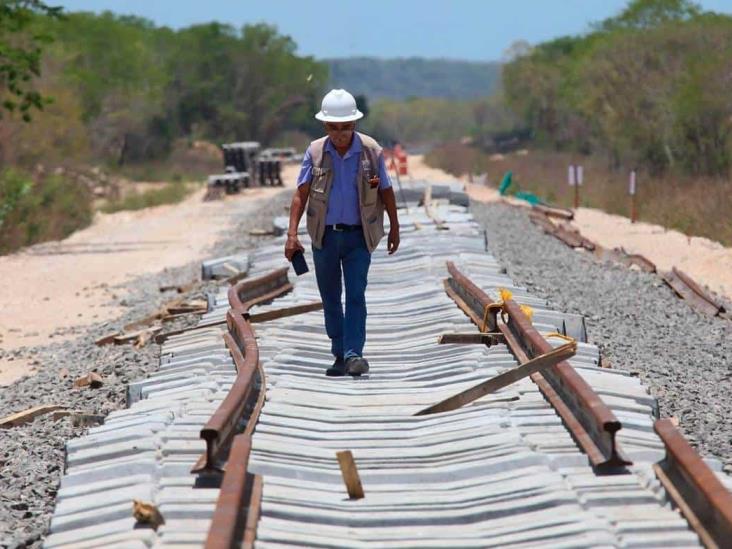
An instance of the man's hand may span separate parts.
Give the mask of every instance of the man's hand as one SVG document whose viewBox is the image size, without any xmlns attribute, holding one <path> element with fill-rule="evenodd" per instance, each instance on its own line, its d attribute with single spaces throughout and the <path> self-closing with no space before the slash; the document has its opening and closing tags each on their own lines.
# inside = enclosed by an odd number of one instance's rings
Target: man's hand
<svg viewBox="0 0 732 549">
<path fill-rule="evenodd" d="M 375 188 L 379 186 L 380 182 L 380 177 L 375 175 L 368 180 L 368 182 L 371 188 Z"/>
<path fill-rule="evenodd" d="M 399 226 L 391 226 L 389 231 L 388 238 L 388 245 L 387 247 L 389 256 L 393 254 L 397 251 L 400 243 Z"/>
<path fill-rule="evenodd" d="M 288 235 L 288 237 L 285 245 L 285 249 L 284 253 L 288 261 L 292 261 L 293 255 L 298 251 L 304 251 L 304 249 L 296 235 Z"/>
</svg>

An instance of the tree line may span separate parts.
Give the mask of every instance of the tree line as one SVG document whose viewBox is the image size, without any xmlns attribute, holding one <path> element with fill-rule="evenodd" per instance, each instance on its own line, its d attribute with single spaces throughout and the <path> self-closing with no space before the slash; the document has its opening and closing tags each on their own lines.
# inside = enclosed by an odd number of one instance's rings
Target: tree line
<svg viewBox="0 0 732 549">
<path fill-rule="evenodd" d="M 311 119 L 329 75 L 327 65 L 297 54 L 295 41 L 266 24 L 246 25 L 239 29 L 220 23 L 201 24 L 178 30 L 157 26 L 145 19 L 111 14 L 62 13 L 37 0 L 6 0 L 0 9 L 0 97 L 5 111 L 0 129 L 0 163 L 31 166 L 39 162 L 51 164 L 71 159 L 121 165 L 164 157 L 177 139 L 221 141 L 252 138 L 269 144 L 284 130 L 315 131 L 317 123 Z"/>
<path fill-rule="evenodd" d="M 503 68 L 503 84 L 506 103 L 517 115 L 537 143 L 559 150 L 606 154 L 612 166 L 637 166 L 656 174 L 672 171 L 695 175 L 726 176 L 732 164 L 732 17 L 703 11 L 698 5 L 687 0 L 635 0 L 617 16 L 597 24 L 591 33 L 580 36 L 563 37 L 532 47 L 514 47 L 514 59 Z"/>
</svg>

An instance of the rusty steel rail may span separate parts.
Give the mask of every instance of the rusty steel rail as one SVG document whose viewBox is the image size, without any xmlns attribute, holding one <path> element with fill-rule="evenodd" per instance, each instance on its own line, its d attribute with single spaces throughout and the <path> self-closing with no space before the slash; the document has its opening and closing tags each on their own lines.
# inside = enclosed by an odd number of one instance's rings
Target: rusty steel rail
<svg viewBox="0 0 732 549">
<path fill-rule="evenodd" d="M 240 434 L 234 437 L 229 457 L 229 464 L 224 475 L 205 545 L 205 549 L 230 549 L 236 547 L 251 547 L 261 504 L 262 480 L 260 476 L 248 473 L 248 464 L 252 442 L 251 435 Z"/>
<path fill-rule="evenodd" d="M 597 248 L 596 255 L 602 259 L 609 259 L 617 262 L 629 267 L 634 265 L 644 272 L 652 274 L 657 272 L 656 265 L 646 257 L 640 254 L 633 254 L 629 253 L 622 247 L 615 248 L 611 250 L 605 249 Z"/>
<path fill-rule="evenodd" d="M 292 290 L 293 286 L 287 279 L 288 267 L 284 267 L 268 274 L 257 278 L 243 281 L 231 286 L 228 292 L 228 299 L 231 309 L 236 311 L 240 311 L 244 314 L 248 314 L 248 309 L 257 304 L 269 301 L 286 293 Z"/>
<path fill-rule="evenodd" d="M 655 264 L 641 254 L 630 254 L 622 247 L 611 249 L 605 248 L 587 238 L 574 228 L 556 224 L 550 219 L 548 214 L 537 209 L 533 209 L 529 213 L 530 220 L 541 228 L 545 233 L 553 236 L 572 248 L 583 248 L 593 253 L 598 258 L 602 260 L 610 260 L 628 266 L 636 266 L 644 272 L 653 273 L 657 271 Z"/>
<path fill-rule="evenodd" d="M 732 540 L 732 495 L 668 418 L 655 421 L 654 429 L 664 443 L 666 450 L 666 456 L 664 460 L 654 465 L 654 471 L 671 498 L 697 534 L 704 545 L 709 548 L 728 547 Z"/>
<path fill-rule="evenodd" d="M 557 411 L 575 440 L 587 455 L 593 467 L 600 472 L 623 467 L 631 463 L 623 455 L 614 435 L 621 429 L 621 424 L 612 411 L 566 360 L 540 373 L 532 374 L 531 378 L 538 386 L 547 399 Z M 551 346 L 535 328 L 516 302 L 509 299 L 501 306 L 493 302 L 488 295 L 457 269 L 453 262 L 447 261 L 447 267 L 451 278 L 446 281 L 446 291 L 483 331 L 499 331 L 503 334 L 510 349 L 522 363 L 552 350 Z M 507 316 L 507 323 L 498 321 L 498 311 Z"/>
<path fill-rule="evenodd" d="M 231 309 L 225 314 L 228 331 L 222 336 L 236 366 L 237 376 L 232 388 L 203 428 L 199 434 L 206 442 L 206 451 L 195 464 L 191 472 L 219 471 L 218 461 L 235 433 L 247 404 L 252 398 L 255 392 L 255 381 L 259 366 L 259 353 L 254 331 L 248 319 L 249 308 L 257 304 L 269 301 L 291 290 L 293 285 L 287 279 L 287 268 L 283 268 L 261 277 L 241 282 L 230 288 L 228 296 Z"/>
<path fill-rule="evenodd" d="M 726 312 L 724 307 L 718 303 L 711 295 L 702 288 L 689 276 L 675 267 L 670 271 L 661 274 L 664 280 L 680 297 L 689 302 L 693 308 L 705 314 L 712 316 L 722 315 Z"/>
<path fill-rule="evenodd" d="M 542 210 L 534 208 L 529 212 L 529 217 L 532 222 L 537 225 L 546 233 L 551 235 L 565 243 L 568 246 L 572 248 L 583 248 L 589 251 L 595 251 L 597 247 L 595 243 L 583 236 L 577 229 L 571 228 L 563 224 L 556 224 L 550 219 L 549 214 Z"/>
</svg>

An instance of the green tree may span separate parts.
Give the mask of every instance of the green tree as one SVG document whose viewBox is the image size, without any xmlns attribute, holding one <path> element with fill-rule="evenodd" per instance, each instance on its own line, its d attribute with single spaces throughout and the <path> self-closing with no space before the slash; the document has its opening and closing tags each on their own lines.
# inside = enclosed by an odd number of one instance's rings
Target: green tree
<svg viewBox="0 0 732 549">
<path fill-rule="evenodd" d="M 3 0 L 0 4 L 0 96 L 4 110 L 20 112 L 23 120 L 30 121 L 31 117 L 30 113 L 33 108 L 42 109 L 49 99 L 41 95 L 33 86 L 32 78 L 40 74 L 40 68 L 42 45 L 50 41 L 47 34 L 32 31 L 32 24 L 37 14 L 57 18 L 61 13 L 61 7 L 51 7 L 39 0 Z"/>
<path fill-rule="evenodd" d="M 701 14 L 701 8 L 697 3 L 686 0 L 633 0 L 618 16 L 604 20 L 596 27 L 600 30 L 607 31 L 613 31 L 621 29 L 651 29 L 673 21 L 685 21 L 693 19 Z"/>
<path fill-rule="evenodd" d="M 696 4 L 683 0 L 635 0 L 616 17 L 604 21 L 596 27 L 596 31 L 582 37 L 564 37 L 538 45 L 506 65 L 503 73 L 504 91 L 508 105 L 532 131 L 538 144 L 555 148 L 589 152 L 606 152 L 614 166 L 631 165 L 643 167 L 655 173 L 676 169 L 695 174 L 726 175 L 732 164 L 732 102 L 729 98 L 729 76 L 732 72 L 732 17 L 701 12 Z"/>
</svg>

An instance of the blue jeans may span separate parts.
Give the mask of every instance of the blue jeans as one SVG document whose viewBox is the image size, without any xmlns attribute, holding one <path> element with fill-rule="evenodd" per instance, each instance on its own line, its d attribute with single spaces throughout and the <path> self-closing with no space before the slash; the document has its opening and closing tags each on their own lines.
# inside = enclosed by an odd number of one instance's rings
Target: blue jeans
<svg viewBox="0 0 732 549">
<path fill-rule="evenodd" d="M 365 337 L 367 312 L 365 298 L 365 292 L 371 259 L 362 231 L 336 231 L 328 227 L 325 232 L 321 249 L 312 248 L 317 282 L 323 305 L 326 332 L 331 341 L 331 353 L 337 357 L 362 356 Z M 342 278 L 345 283 L 345 316 L 341 299 L 342 291 Z"/>
</svg>

